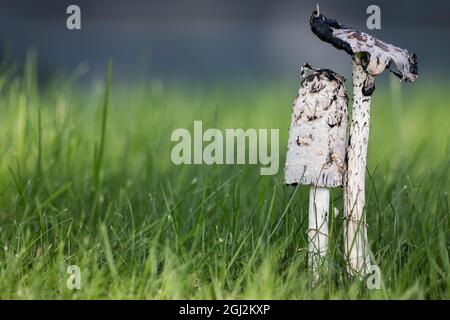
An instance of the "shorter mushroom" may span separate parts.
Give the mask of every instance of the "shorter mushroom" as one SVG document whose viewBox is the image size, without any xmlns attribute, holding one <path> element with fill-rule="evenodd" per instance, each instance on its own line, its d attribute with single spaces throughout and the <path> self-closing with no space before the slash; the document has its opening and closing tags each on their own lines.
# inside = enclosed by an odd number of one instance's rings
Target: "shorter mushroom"
<svg viewBox="0 0 450 320">
<path fill-rule="evenodd" d="M 285 168 L 285 184 L 290 185 L 310 185 L 309 207 L 309 221 L 308 236 L 309 240 L 308 257 L 308 264 L 315 280 L 318 280 L 318 271 L 322 266 L 324 256 L 327 250 L 330 188 L 343 186 L 343 176 L 346 170 L 345 158 L 347 143 L 347 126 L 348 122 L 347 105 L 348 100 L 343 77 L 328 69 L 314 69 L 306 64 L 302 67 L 301 76 L 301 83 L 298 95 L 293 104 L 293 111 L 289 136 Z"/>
<path fill-rule="evenodd" d="M 345 248 L 348 259 L 348 267 L 351 274 L 358 274 L 365 275 L 370 267 L 370 260 L 368 251 L 366 223 L 364 210 L 365 202 L 365 173 L 369 134 L 371 97 L 375 89 L 374 77 L 380 74 L 387 68 L 403 81 L 415 81 L 418 73 L 417 60 L 416 55 L 386 42 L 377 39 L 365 33 L 344 26 L 335 20 L 327 18 L 316 9 L 310 19 L 310 26 L 313 33 L 322 40 L 331 44 L 336 48 L 344 51 L 352 57 L 353 85 L 353 97 L 352 118 L 347 159 L 348 171 L 346 175 L 346 184 L 344 190 L 344 215 L 347 221 L 345 236 Z"/>
</svg>

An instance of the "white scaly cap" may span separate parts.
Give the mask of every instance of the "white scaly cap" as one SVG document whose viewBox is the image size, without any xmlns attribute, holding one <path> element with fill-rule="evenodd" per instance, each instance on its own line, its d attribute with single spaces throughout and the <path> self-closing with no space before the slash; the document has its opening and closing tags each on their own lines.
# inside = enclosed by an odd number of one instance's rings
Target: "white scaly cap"
<svg viewBox="0 0 450 320">
<path fill-rule="evenodd" d="M 336 187 L 343 185 L 343 178 L 346 168 L 345 159 L 347 143 L 347 129 L 348 119 L 347 104 L 348 100 L 344 83 L 345 78 L 328 69 L 314 69 L 306 64 L 302 67 L 302 77 L 298 95 L 293 104 L 293 111 L 288 143 L 288 148 L 285 167 L 285 183 L 289 185 L 304 184 L 325 187 Z"/>
</svg>

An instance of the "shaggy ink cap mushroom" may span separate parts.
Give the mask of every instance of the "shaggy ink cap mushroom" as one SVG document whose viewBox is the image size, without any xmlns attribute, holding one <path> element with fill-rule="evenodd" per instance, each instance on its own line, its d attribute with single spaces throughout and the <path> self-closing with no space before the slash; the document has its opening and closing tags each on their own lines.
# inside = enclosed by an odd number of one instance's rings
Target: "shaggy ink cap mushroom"
<svg viewBox="0 0 450 320">
<path fill-rule="evenodd" d="M 367 96 L 371 95 L 375 88 L 373 78 L 381 73 L 387 68 L 399 78 L 403 81 L 407 81 L 411 82 L 415 81 L 418 75 L 417 57 L 415 53 L 409 53 L 406 49 L 402 49 L 386 42 L 380 40 L 366 33 L 352 29 L 343 25 L 336 20 L 327 18 L 316 9 L 312 14 L 310 20 L 310 26 L 313 33 L 323 41 L 330 43 L 336 48 L 344 51 L 350 55 L 357 63 L 361 65 L 369 76 L 363 88 L 363 94 Z"/>
<path fill-rule="evenodd" d="M 286 185 L 295 185 L 300 184 L 309 185 L 308 234 L 308 265 L 312 275 L 312 283 L 316 284 L 320 277 L 320 272 L 325 265 L 324 258 L 327 252 L 329 211 L 330 207 L 330 188 L 342 186 L 344 182 L 344 175 L 346 171 L 346 164 L 345 160 L 347 143 L 348 114 L 347 109 L 348 99 L 345 87 L 345 78 L 329 69 L 314 69 L 306 63 L 301 69 L 301 81 L 297 96 L 293 103 L 291 122 L 286 156 L 285 175 L 284 181 Z"/>
<path fill-rule="evenodd" d="M 312 32 L 322 40 L 331 44 L 336 48 L 344 51 L 352 57 L 353 100 L 352 107 L 352 119 L 349 134 L 349 140 L 346 149 L 346 163 L 347 169 L 345 173 L 344 190 L 344 216 L 346 220 L 346 226 L 344 234 L 345 252 L 348 264 L 348 270 L 351 275 L 367 275 L 371 265 L 371 260 L 368 250 L 367 229 L 365 215 L 365 173 L 366 169 L 369 134 L 371 97 L 375 89 L 374 78 L 387 68 L 403 81 L 416 81 L 418 72 L 416 55 L 407 51 L 375 38 L 365 33 L 344 26 L 335 20 L 327 18 L 321 14 L 318 8 L 313 13 L 310 19 L 310 25 Z"/>
</svg>

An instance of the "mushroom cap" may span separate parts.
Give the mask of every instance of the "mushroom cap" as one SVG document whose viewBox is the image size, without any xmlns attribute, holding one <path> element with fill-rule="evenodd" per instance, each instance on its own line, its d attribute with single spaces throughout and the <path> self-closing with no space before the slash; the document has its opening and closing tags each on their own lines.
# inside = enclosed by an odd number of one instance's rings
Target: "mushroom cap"
<svg viewBox="0 0 450 320">
<path fill-rule="evenodd" d="M 291 185 L 302 184 L 326 187 L 336 187 L 343 185 L 343 174 L 346 168 L 345 159 L 347 140 L 347 126 L 348 122 L 347 105 L 348 100 L 344 84 L 345 78 L 328 69 L 313 69 L 307 64 L 302 67 L 302 79 L 298 94 L 293 104 L 293 111 L 289 136 L 285 168 L 285 184 Z"/>
<path fill-rule="evenodd" d="M 331 44 L 336 48 L 345 51 L 363 66 L 367 73 L 373 76 L 377 76 L 387 68 L 403 81 L 415 81 L 418 75 L 417 56 L 413 53 L 409 53 L 406 49 L 402 49 L 386 42 L 377 39 L 369 34 L 349 28 L 344 26 L 334 19 L 329 19 L 315 10 L 310 19 L 310 25 L 312 32 L 322 40 Z"/>
</svg>

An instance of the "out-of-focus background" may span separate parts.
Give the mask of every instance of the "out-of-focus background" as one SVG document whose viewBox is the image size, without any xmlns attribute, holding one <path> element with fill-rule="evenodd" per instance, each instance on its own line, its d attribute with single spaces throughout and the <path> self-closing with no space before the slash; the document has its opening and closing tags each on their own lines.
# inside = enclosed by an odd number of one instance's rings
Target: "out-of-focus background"
<svg viewBox="0 0 450 320">
<path fill-rule="evenodd" d="M 292 79 L 298 76 L 298 68 L 305 60 L 314 66 L 331 68 L 345 75 L 349 75 L 350 63 L 346 55 L 319 41 L 310 31 L 308 23 L 310 15 L 315 7 L 315 1 L 288 0 L 272 1 L 264 0 L 102 0 L 0 0 L 0 49 L 8 48 L 19 63 L 30 48 L 37 49 L 40 75 L 45 76 L 55 71 L 72 70 L 82 62 L 89 67 L 89 74 L 104 72 L 106 59 L 113 57 L 116 79 L 120 76 L 127 80 L 141 76 L 203 82 L 231 80 L 236 81 L 259 79 Z M 353 27 L 370 32 L 382 39 L 418 53 L 421 77 L 447 76 L 450 52 L 449 30 L 450 26 L 450 2 L 445 0 L 425 1 L 420 0 L 388 1 L 342 1 L 320 0 L 319 4 L 323 13 Z M 69 31 L 66 27 L 66 7 L 71 4 L 80 5 L 82 14 L 82 31 Z M 381 7 L 381 30 L 366 30 L 366 9 L 372 3 Z"/>
</svg>

